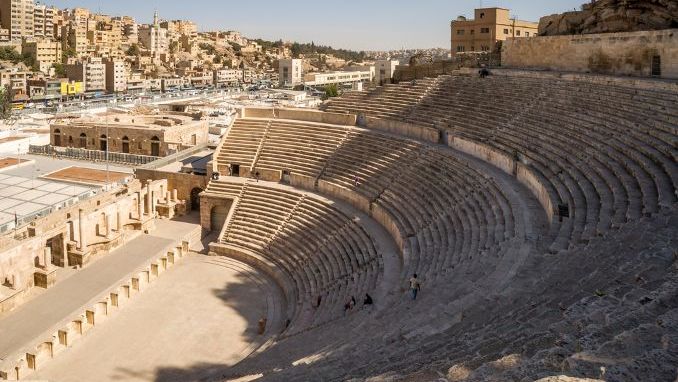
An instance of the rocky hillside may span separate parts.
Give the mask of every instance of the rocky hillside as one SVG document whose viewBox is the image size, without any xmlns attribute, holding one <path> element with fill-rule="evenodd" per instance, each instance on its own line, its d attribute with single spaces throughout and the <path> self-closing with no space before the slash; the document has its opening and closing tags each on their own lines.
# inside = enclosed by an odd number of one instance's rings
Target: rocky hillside
<svg viewBox="0 0 678 382">
<path fill-rule="evenodd" d="M 539 33 L 544 36 L 555 35 L 606 33 L 678 28 L 678 0 L 598 0 L 582 6 L 582 11 L 551 15 L 541 18 L 539 26 Z"/>
</svg>

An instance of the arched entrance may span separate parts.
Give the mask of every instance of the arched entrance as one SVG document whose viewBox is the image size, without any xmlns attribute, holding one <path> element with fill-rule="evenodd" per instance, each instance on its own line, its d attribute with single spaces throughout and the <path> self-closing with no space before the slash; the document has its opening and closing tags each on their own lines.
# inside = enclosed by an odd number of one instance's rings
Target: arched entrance
<svg viewBox="0 0 678 382">
<path fill-rule="evenodd" d="M 79 147 L 82 148 L 86 148 L 87 146 L 87 136 L 85 133 L 81 133 L 79 139 Z"/>
<path fill-rule="evenodd" d="M 108 140 L 106 135 L 101 135 L 100 140 L 100 151 L 108 151 Z"/>
<path fill-rule="evenodd" d="M 154 136 L 151 140 L 151 156 L 159 157 L 160 155 L 160 141 L 158 137 Z"/>
<path fill-rule="evenodd" d="M 227 217 L 229 210 L 230 209 L 226 206 L 221 205 L 213 207 L 211 213 L 210 212 L 211 230 L 214 232 L 218 232 L 222 229 Z"/>
<path fill-rule="evenodd" d="M 122 152 L 125 153 L 130 153 L 129 138 L 126 136 L 125 135 L 122 139 Z"/>
<path fill-rule="evenodd" d="M 53 146 L 61 147 L 61 132 L 59 129 L 55 129 L 54 132 Z"/>
<path fill-rule="evenodd" d="M 190 198 L 191 202 L 191 209 L 194 210 L 199 210 L 200 208 L 200 198 L 199 194 L 204 190 L 200 188 L 195 188 L 191 190 Z"/>
</svg>

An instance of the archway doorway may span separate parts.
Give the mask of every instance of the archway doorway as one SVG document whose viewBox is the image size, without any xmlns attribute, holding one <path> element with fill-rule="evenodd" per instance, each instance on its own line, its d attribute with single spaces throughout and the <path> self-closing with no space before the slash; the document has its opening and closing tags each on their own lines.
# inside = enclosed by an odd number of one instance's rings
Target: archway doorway
<svg viewBox="0 0 678 382">
<path fill-rule="evenodd" d="M 79 147 L 82 148 L 86 148 L 87 146 L 87 136 L 85 133 L 81 133 L 79 139 Z"/>
<path fill-rule="evenodd" d="M 59 129 L 56 129 L 54 132 L 54 144 L 52 145 L 59 147 L 61 146 L 61 133 Z"/>
<path fill-rule="evenodd" d="M 100 140 L 100 151 L 108 151 L 108 143 L 107 136 L 105 135 L 101 135 Z"/>
<path fill-rule="evenodd" d="M 193 188 L 191 191 L 190 197 L 191 207 L 192 210 L 199 210 L 200 208 L 200 196 L 199 194 L 204 190 L 200 188 Z"/>
<path fill-rule="evenodd" d="M 151 140 L 151 156 L 159 157 L 160 155 L 160 142 L 158 137 L 154 136 Z"/>
<path fill-rule="evenodd" d="M 122 139 L 122 152 L 127 154 L 130 153 L 130 148 L 129 143 L 130 145 L 129 138 L 126 136 L 125 135 Z"/>
</svg>

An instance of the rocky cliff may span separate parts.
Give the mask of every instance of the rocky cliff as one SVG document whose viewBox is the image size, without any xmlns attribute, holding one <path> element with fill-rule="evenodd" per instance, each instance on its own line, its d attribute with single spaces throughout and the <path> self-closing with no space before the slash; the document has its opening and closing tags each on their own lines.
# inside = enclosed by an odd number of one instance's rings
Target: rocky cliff
<svg viewBox="0 0 678 382">
<path fill-rule="evenodd" d="M 582 6 L 582 11 L 551 15 L 541 18 L 539 25 L 539 34 L 544 36 L 578 34 L 607 33 L 678 28 L 678 0 L 598 0 Z"/>
</svg>

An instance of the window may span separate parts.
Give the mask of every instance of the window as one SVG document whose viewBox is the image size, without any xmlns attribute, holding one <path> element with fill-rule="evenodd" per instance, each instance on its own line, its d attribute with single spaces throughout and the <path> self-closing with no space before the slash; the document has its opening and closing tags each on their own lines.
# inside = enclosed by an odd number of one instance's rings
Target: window
<svg viewBox="0 0 678 382">
<path fill-rule="evenodd" d="M 489 28 L 481 28 L 480 33 L 489 33 Z"/>
<path fill-rule="evenodd" d="M 509 34 L 509 29 L 507 28 L 504 29 L 504 34 L 507 35 Z"/>
<path fill-rule="evenodd" d="M 484 13 L 480 13 L 480 17 L 482 20 L 485 16 L 485 13 L 483 12 Z"/>
<path fill-rule="evenodd" d="M 461 45 L 459 46 L 457 46 L 457 52 L 463 52 L 465 51 L 465 47 Z"/>
<path fill-rule="evenodd" d="M 521 35 L 521 31 L 519 30 L 516 31 L 516 36 L 520 36 Z"/>
<path fill-rule="evenodd" d="M 464 35 L 464 32 L 466 31 L 462 30 L 457 30 L 457 35 Z"/>
<path fill-rule="evenodd" d="M 475 30 L 473 29 L 471 29 L 470 32 L 471 35 L 474 35 Z"/>
<path fill-rule="evenodd" d="M 530 36 L 530 32 L 525 32 L 525 37 L 529 37 Z"/>
<path fill-rule="evenodd" d="M 471 46 L 471 51 L 470 49 L 471 52 L 475 51 L 475 47 L 473 46 Z"/>
</svg>

